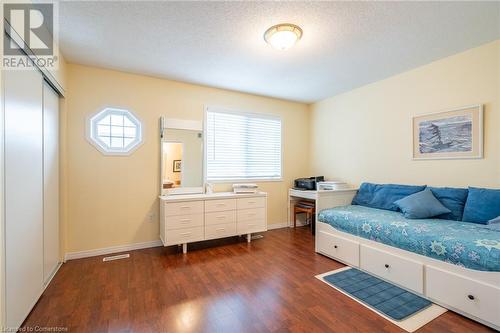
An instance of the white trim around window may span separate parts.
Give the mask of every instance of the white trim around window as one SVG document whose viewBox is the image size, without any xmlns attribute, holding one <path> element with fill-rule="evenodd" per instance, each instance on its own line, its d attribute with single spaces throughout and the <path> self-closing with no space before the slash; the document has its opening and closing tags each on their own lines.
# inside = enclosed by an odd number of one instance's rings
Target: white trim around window
<svg viewBox="0 0 500 333">
<path fill-rule="evenodd" d="M 206 106 L 204 114 L 204 176 L 205 182 L 220 183 L 251 182 L 278 182 L 283 180 L 283 123 L 280 116 L 263 113 L 248 112 L 236 110 L 218 106 Z M 217 149 L 226 155 L 214 160 Z M 218 135 L 218 140 L 214 139 L 214 135 Z M 258 155 L 268 157 L 257 158 Z M 219 115 L 219 120 L 213 117 Z M 229 163 L 228 168 L 223 163 Z M 237 130 L 241 128 L 241 135 Z M 273 156 L 277 151 L 278 156 Z M 219 126 L 218 130 L 213 126 Z"/>
<path fill-rule="evenodd" d="M 134 113 L 129 110 L 110 107 L 104 107 L 98 112 L 87 117 L 86 136 L 87 140 L 98 150 L 105 155 L 128 156 L 138 148 L 143 142 L 143 137 L 144 131 L 142 123 Z"/>
</svg>

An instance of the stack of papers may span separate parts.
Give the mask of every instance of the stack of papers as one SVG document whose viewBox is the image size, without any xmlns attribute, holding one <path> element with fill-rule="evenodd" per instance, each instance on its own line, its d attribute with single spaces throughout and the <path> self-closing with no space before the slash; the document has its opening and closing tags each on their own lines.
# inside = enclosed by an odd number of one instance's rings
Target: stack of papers
<svg viewBox="0 0 500 333">
<path fill-rule="evenodd" d="M 233 184 L 233 189 L 234 193 L 257 193 L 258 191 L 258 185 L 256 184 L 252 184 L 246 183 L 244 184 Z"/>
<path fill-rule="evenodd" d="M 339 181 L 326 181 L 322 182 L 318 182 L 317 186 L 318 190 L 331 190 L 346 189 L 351 187 L 347 184 L 347 183 Z"/>
</svg>

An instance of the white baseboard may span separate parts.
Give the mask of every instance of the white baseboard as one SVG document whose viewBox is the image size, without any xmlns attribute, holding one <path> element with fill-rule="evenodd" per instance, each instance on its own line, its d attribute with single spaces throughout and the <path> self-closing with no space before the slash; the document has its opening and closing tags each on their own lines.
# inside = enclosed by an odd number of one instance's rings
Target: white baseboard
<svg viewBox="0 0 500 333">
<path fill-rule="evenodd" d="M 288 223 L 284 222 L 286 223 L 278 223 L 268 224 L 267 226 L 267 230 L 272 230 L 276 229 L 285 228 L 289 226 Z"/>
<path fill-rule="evenodd" d="M 59 269 L 62 265 L 62 262 L 59 262 L 56 267 L 52 273 L 50 277 L 46 283 L 44 283 L 44 290 L 46 289 L 54 277 L 57 273 Z"/>
<path fill-rule="evenodd" d="M 127 245 L 123 245 L 104 248 L 82 251 L 74 252 L 70 252 L 66 253 L 64 257 L 64 261 L 72 260 L 109 254 L 140 249 L 162 246 L 161 240 L 154 241 L 137 243 Z M 278 223 L 268 224 L 267 230 L 271 230 L 289 227 L 289 224 L 285 222 L 286 223 Z M 297 226 L 302 226 L 302 223 L 297 223 Z"/>
<path fill-rule="evenodd" d="M 267 230 L 270 230 L 284 228 L 290 227 L 291 229 L 293 226 L 293 224 L 289 225 L 291 224 L 284 222 L 286 223 L 278 223 L 268 224 L 267 226 Z M 305 226 L 309 224 L 307 224 L 299 221 L 298 220 L 296 226 L 299 227 Z"/>
<path fill-rule="evenodd" d="M 137 243 L 127 245 L 115 246 L 110 247 L 91 250 L 82 251 L 74 252 L 69 252 L 65 254 L 64 259 L 65 261 L 70 260 L 90 257 L 103 255 L 121 252 L 141 249 L 155 247 L 163 245 L 159 239 L 155 241 L 151 241 L 147 242 Z"/>
</svg>

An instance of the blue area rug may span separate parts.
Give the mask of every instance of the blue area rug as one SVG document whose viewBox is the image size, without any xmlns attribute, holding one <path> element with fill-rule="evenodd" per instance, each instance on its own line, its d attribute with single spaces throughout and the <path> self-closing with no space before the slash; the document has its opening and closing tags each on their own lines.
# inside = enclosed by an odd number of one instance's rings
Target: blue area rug
<svg viewBox="0 0 500 333">
<path fill-rule="evenodd" d="M 400 321 L 430 306 L 431 302 L 419 296 L 369 274 L 353 268 L 322 277 L 325 281 L 362 302 L 391 318 L 395 320 Z"/>
</svg>

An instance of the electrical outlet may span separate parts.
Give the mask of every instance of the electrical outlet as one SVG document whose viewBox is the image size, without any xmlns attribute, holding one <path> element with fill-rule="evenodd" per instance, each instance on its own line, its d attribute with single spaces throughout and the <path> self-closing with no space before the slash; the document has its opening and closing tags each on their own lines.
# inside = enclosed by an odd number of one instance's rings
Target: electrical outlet
<svg viewBox="0 0 500 333">
<path fill-rule="evenodd" d="M 150 223 L 154 221 L 155 214 L 154 212 L 150 212 L 147 217 L 148 222 L 150 222 Z"/>
</svg>

